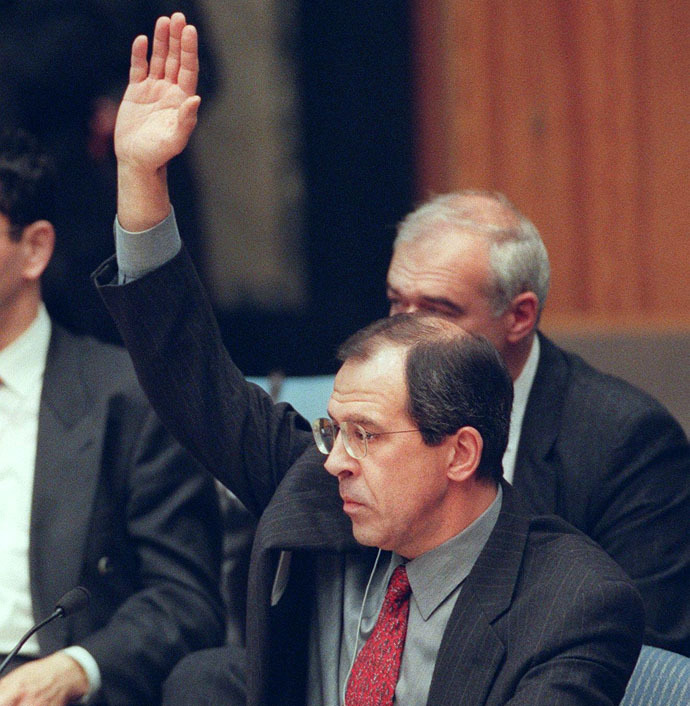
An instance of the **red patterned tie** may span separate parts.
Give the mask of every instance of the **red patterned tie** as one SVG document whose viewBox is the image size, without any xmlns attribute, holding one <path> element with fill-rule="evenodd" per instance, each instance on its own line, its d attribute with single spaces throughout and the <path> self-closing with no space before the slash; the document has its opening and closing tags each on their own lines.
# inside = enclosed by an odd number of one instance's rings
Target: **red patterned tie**
<svg viewBox="0 0 690 706">
<path fill-rule="evenodd" d="M 411 590 L 404 565 L 399 565 L 393 573 L 374 629 L 355 660 L 347 687 L 345 698 L 345 706 L 390 706 L 393 702 L 406 635 L 409 610 L 409 598 Z"/>
</svg>

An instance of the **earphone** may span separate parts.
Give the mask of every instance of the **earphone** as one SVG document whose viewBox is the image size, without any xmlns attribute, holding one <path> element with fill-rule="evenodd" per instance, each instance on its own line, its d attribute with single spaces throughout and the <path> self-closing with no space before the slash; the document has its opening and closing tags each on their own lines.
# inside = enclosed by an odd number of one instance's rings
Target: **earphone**
<svg viewBox="0 0 690 706">
<path fill-rule="evenodd" d="M 379 548 L 371 571 L 366 585 L 359 613 L 351 662 L 345 679 L 343 685 L 342 702 L 343 706 L 345 703 L 345 695 L 348 683 L 358 651 L 358 645 L 363 614 L 367 598 L 380 557 L 382 552 L 381 548 Z"/>
</svg>

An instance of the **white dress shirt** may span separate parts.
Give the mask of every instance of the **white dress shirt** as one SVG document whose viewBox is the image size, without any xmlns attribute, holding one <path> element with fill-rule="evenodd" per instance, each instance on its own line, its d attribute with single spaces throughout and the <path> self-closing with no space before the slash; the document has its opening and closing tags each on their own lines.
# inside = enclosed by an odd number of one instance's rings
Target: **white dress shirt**
<svg viewBox="0 0 690 706">
<path fill-rule="evenodd" d="M 41 304 L 36 318 L 22 334 L 0 352 L 0 654 L 8 654 L 35 622 L 32 607 L 29 568 L 29 546 L 34 474 L 38 436 L 39 411 L 45 367 L 51 332 L 51 322 L 45 306 Z M 79 703 L 86 703 L 100 687 L 101 679 L 98 665 L 88 651 L 79 646 L 70 646 L 64 651 L 77 661 L 86 672 L 89 682 L 89 691 Z M 21 649 L 22 656 L 38 656 L 40 650 L 37 635 L 33 635 Z"/>
<path fill-rule="evenodd" d="M 29 542 L 32 495 L 38 428 L 38 418 L 43 376 L 51 329 L 50 318 L 42 305 L 30 327 L 0 353 L 0 490 L 0 653 L 8 654 L 22 635 L 34 625 L 29 576 Z M 38 655 L 39 645 L 36 636 L 32 636 L 21 651 L 25 655 Z"/>
<path fill-rule="evenodd" d="M 514 382 L 514 396 L 511 414 L 509 436 L 507 447 L 503 457 L 504 478 L 509 482 L 513 482 L 516 459 L 524 416 L 529 396 L 538 365 L 540 350 L 539 338 L 535 334 L 528 358 L 518 377 Z"/>
</svg>

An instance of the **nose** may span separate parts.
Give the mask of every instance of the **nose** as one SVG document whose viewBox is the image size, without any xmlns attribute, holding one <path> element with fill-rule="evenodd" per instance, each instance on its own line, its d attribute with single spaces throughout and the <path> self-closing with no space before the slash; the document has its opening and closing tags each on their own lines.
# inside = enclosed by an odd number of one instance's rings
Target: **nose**
<svg viewBox="0 0 690 706">
<path fill-rule="evenodd" d="M 355 472 L 355 467 L 358 462 L 348 454 L 345 448 L 341 432 L 337 434 L 333 448 L 329 454 L 324 464 L 325 469 L 333 476 L 338 477 L 342 474 L 351 474 Z"/>
</svg>

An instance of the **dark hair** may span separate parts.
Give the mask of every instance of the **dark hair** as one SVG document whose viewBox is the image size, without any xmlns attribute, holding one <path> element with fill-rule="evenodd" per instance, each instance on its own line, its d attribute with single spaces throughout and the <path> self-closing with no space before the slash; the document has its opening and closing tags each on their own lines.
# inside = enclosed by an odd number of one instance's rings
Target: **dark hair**
<svg viewBox="0 0 690 706">
<path fill-rule="evenodd" d="M 6 130 L 0 131 L 0 211 L 10 222 L 9 237 L 18 242 L 25 227 L 38 220 L 45 219 L 50 221 L 54 220 L 55 208 L 56 171 L 53 161 L 39 146 L 38 141 L 22 129 Z"/>
<path fill-rule="evenodd" d="M 483 439 L 483 451 L 476 477 L 498 482 L 502 476 L 502 458 L 507 444 L 513 395 L 512 380 L 498 351 L 484 338 L 467 332 L 445 319 L 416 313 L 398 315 L 379 320 L 354 334 L 338 350 L 338 359 L 342 362 L 351 359 L 368 360 L 387 344 L 406 348 L 405 371 L 408 399 L 408 413 L 421 432 L 424 442 L 430 446 L 438 445 L 448 436 L 464 426 L 474 427 Z"/>
</svg>

